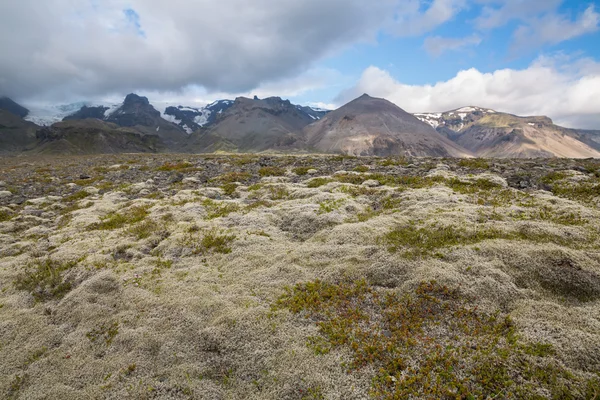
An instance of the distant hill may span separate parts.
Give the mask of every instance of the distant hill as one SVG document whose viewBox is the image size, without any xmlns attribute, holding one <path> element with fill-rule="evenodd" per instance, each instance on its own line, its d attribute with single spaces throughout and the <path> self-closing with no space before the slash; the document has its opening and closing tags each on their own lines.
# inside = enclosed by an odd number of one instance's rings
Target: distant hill
<svg viewBox="0 0 600 400">
<path fill-rule="evenodd" d="M 33 123 L 26 121 L 21 117 L 11 112 L 1 109 L 0 110 L 0 154 L 8 154 L 17 153 L 35 145 L 36 141 L 36 131 L 40 128 Z"/>
<path fill-rule="evenodd" d="M 421 121 L 390 102 L 386 100 L 371 97 L 365 94 L 340 108 L 329 113 L 320 120 L 306 127 L 302 133 L 308 147 L 321 152 L 334 153 L 342 153 L 354 155 L 376 155 L 380 156 L 399 155 L 426 156 L 448 156 L 461 157 L 470 156 L 470 152 L 440 134 L 429 125 Z"/>
<path fill-rule="evenodd" d="M 29 113 L 28 109 L 15 102 L 11 99 L 7 97 L 0 97 L 0 110 L 4 110 L 9 112 L 21 118 L 25 118 Z"/>
<path fill-rule="evenodd" d="M 477 107 L 464 107 L 459 109 L 442 113 L 431 113 L 415 114 L 418 118 L 436 128 L 439 132 L 480 157 L 512 158 L 558 157 L 579 158 L 600 157 L 599 143 L 594 141 L 594 136 L 580 131 L 565 128 L 555 125 L 549 118 L 541 116 L 533 117 L 521 117 L 488 109 Z"/>
<path fill-rule="evenodd" d="M 43 127 L 36 132 L 36 145 L 28 152 L 38 154 L 104 154 L 132 152 L 138 153 L 166 151 L 166 147 L 158 135 L 146 135 L 133 128 L 120 127 L 116 124 L 95 119 L 86 119 L 82 120 L 70 120 L 54 124 L 50 127 Z"/>
<path fill-rule="evenodd" d="M 224 139 L 233 144 L 240 152 L 258 152 L 271 149 L 288 150 L 293 151 L 302 146 L 299 133 L 306 126 L 315 121 L 310 115 L 289 102 L 278 97 L 272 97 L 264 99 L 252 99 L 241 97 L 236 99 L 233 105 L 218 115 L 213 125 L 208 127 L 208 132 Z M 192 135 L 191 142 L 196 140 L 194 136 L 203 135 L 205 132 L 197 132 Z"/>
</svg>

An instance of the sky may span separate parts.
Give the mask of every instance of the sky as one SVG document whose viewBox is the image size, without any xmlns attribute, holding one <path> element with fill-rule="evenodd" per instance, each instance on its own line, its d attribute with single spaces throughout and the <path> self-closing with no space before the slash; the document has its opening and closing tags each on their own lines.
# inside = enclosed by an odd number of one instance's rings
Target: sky
<svg viewBox="0 0 600 400">
<path fill-rule="evenodd" d="M 409 112 L 437 112 L 473 105 L 521 115 L 545 115 L 568 127 L 600 129 L 600 0 L 218 0 L 4 0 L 0 4 L 0 93 L 24 104 L 64 104 L 81 101 L 118 102 L 130 91 L 147 96 L 151 102 L 199 106 L 216 100 L 241 96 L 279 96 L 295 103 L 334 109 L 364 93 L 388 99 Z"/>
</svg>

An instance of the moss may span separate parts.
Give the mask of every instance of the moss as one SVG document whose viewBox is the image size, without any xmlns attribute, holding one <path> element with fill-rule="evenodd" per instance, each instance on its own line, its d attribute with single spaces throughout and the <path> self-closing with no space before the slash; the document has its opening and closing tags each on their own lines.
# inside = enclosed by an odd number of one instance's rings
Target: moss
<svg viewBox="0 0 600 400">
<path fill-rule="evenodd" d="M 231 244 L 236 238 L 236 236 L 232 234 L 227 234 L 223 231 L 217 229 L 213 229 L 206 232 L 199 241 L 190 236 L 186 241 L 186 244 L 191 246 L 194 254 L 199 255 L 199 254 L 204 255 L 211 253 L 229 254 L 231 251 Z"/>
<path fill-rule="evenodd" d="M 221 186 L 221 188 L 226 196 L 233 196 L 235 193 L 238 185 L 232 182 L 231 183 L 227 183 Z"/>
<path fill-rule="evenodd" d="M 327 178 L 314 178 L 307 182 L 307 187 L 310 188 L 317 188 L 325 185 L 331 182 L 333 182 L 333 179 Z"/>
<path fill-rule="evenodd" d="M 544 343 L 526 343 L 520 338 L 510 316 L 498 313 L 487 314 L 479 311 L 472 300 L 458 290 L 441 285 L 434 281 L 421 283 L 413 292 L 402 295 L 394 291 L 377 290 L 364 282 L 330 284 L 318 280 L 288 288 L 272 307 L 276 310 L 285 309 L 303 316 L 318 326 L 319 334 L 308 338 L 308 345 L 318 356 L 340 347 L 351 353 L 350 362 L 344 365 L 350 373 L 367 368 L 375 371 L 370 394 L 373 398 L 382 399 L 434 398 L 439 399 L 510 398 L 538 398 L 540 393 L 550 393 L 552 398 L 584 398 L 594 391 L 598 381 L 570 371 L 547 357 L 553 353 L 552 347 Z"/>
<path fill-rule="evenodd" d="M 267 189 L 269 196 L 271 200 L 281 200 L 288 199 L 290 195 L 290 193 L 288 189 L 284 186 L 269 186 Z"/>
<path fill-rule="evenodd" d="M 343 205 L 343 200 L 341 199 L 337 199 L 339 200 L 328 200 L 318 203 L 319 204 L 319 208 L 317 212 L 317 214 L 324 214 L 332 212 L 338 209 Z"/>
<path fill-rule="evenodd" d="M 239 182 L 244 182 L 250 180 L 252 176 L 250 173 L 244 172 L 232 172 L 230 173 L 224 174 L 212 179 L 213 182 L 218 182 L 222 184 L 232 183 Z"/>
<path fill-rule="evenodd" d="M 143 221 L 149 214 L 149 206 L 137 206 L 121 213 L 109 213 L 106 217 L 101 218 L 101 222 L 93 224 L 89 226 L 89 230 L 112 230 L 121 228 L 127 225 L 137 223 Z"/>
<path fill-rule="evenodd" d="M 564 179 L 568 176 L 566 172 L 560 171 L 554 171 L 547 174 L 539 180 L 543 183 L 548 184 L 553 184 Z"/>
<path fill-rule="evenodd" d="M 39 302 L 61 299 L 71 290 L 71 283 L 64 280 L 64 273 L 75 266 L 76 262 L 63 262 L 49 258 L 42 260 L 38 260 L 26 267 L 24 272 L 18 275 L 14 282 L 14 286 L 19 290 L 23 290 L 27 291 Z"/>
<path fill-rule="evenodd" d="M 481 169 L 486 170 L 490 168 L 489 162 L 487 160 L 480 158 L 475 158 L 471 159 L 462 159 L 458 162 L 458 166 L 461 167 L 471 169 Z"/>
<path fill-rule="evenodd" d="M 170 163 L 168 162 L 155 169 L 158 171 L 169 172 L 190 172 L 195 169 L 193 168 L 193 164 L 192 164 L 188 162 L 184 162 Z"/>
<path fill-rule="evenodd" d="M 390 252 L 400 252 L 404 257 L 414 258 L 436 255 L 436 250 L 458 246 L 465 246 L 475 244 L 487 240 L 497 239 L 514 240 L 524 240 L 539 243 L 553 243 L 565 246 L 576 246 L 574 239 L 568 239 L 542 232 L 533 232 L 527 226 L 513 232 L 506 232 L 487 227 L 468 230 L 463 227 L 428 225 L 424 227 L 417 227 L 414 222 L 407 225 L 399 227 L 378 239 L 378 243 L 385 244 Z"/>
<path fill-rule="evenodd" d="M 391 157 L 384 160 L 383 160 L 378 163 L 379 165 L 384 167 L 395 166 L 405 166 L 409 164 L 408 160 L 404 157 L 391 158 Z"/>
<path fill-rule="evenodd" d="M 19 398 L 19 392 L 29 380 L 29 375 L 24 374 L 22 375 L 16 375 L 11 381 L 8 388 L 7 394 L 7 398 L 11 400 Z"/>
<path fill-rule="evenodd" d="M 362 184 L 365 181 L 373 178 L 364 175 L 352 174 L 339 174 L 334 176 L 334 179 L 338 181 L 338 182 L 351 184 L 358 185 Z"/>
<path fill-rule="evenodd" d="M 63 198 L 63 202 L 74 202 L 82 200 L 90 196 L 90 193 L 87 192 L 82 190 L 70 195 Z"/>
<path fill-rule="evenodd" d="M 146 220 L 139 223 L 129 228 L 128 233 L 135 237 L 139 240 L 145 239 L 149 237 L 160 229 L 159 225 L 154 221 L 150 220 Z"/>
<path fill-rule="evenodd" d="M 0 222 L 3 222 L 11 220 L 13 217 L 13 213 L 3 209 L 0 209 Z"/>
<path fill-rule="evenodd" d="M 232 203 L 217 202 L 210 199 L 205 199 L 202 203 L 207 213 L 207 219 L 214 219 L 226 216 L 232 213 L 240 210 L 240 206 L 238 204 Z"/>
<path fill-rule="evenodd" d="M 313 168 L 310 167 L 296 167 L 291 171 L 297 175 L 302 176 L 307 175 L 309 170 Z"/>
<path fill-rule="evenodd" d="M 356 172 L 363 173 L 368 172 L 370 170 L 369 166 L 365 165 L 359 165 L 352 170 Z"/>
<path fill-rule="evenodd" d="M 284 176 L 286 171 L 282 168 L 278 167 L 274 167 L 268 166 L 269 167 L 264 167 L 260 168 L 258 172 L 260 176 L 264 177 L 269 176 Z"/>
<path fill-rule="evenodd" d="M 99 342 L 104 342 L 105 346 L 110 346 L 116 336 L 119 332 L 119 324 L 117 321 L 107 324 L 103 324 L 87 333 L 86 336 L 92 343 Z"/>
</svg>

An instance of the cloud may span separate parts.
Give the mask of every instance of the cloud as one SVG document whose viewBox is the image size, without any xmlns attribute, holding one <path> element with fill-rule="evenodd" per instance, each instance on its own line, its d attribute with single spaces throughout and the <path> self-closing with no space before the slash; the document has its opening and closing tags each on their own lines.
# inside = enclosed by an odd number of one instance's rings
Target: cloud
<svg viewBox="0 0 600 400">
<path fill-rule="evenodd" d="M 448 51 L 459 50 L 466 47 L 479 45 L 482 40 L 477 34 L 462 38 L 449 38 L 437 36 L 428 37 L 425 39 L 424 46 L 425 50 L 432 56 L 437 57 Z"/>
<path fill-rule="evenodd" d="M 527 48 L 538 47 L 547 44 L 555 44 L 597 31 L 600 27 L 600 14 L 596 12 L 595 7 L 591 4 L 586 10 L 573 21 L 568 16 L 555 14 L 548 15 L 543 17 L 534 19 L 527 25 L 520 26 L 515 32 L 514 36 L 515 42 L 512 48 L 516 50 Z"/>
<path fill-rule="evenodd" d="M 481 30 L 492 29 L 501 27 L 514 20 L 527 20 L 549 12 L 555 12 L 564 0 L 478 0 L 478 2 L 485 4 L 480 16 L 475 19 L 475 26 Z"/>
<path fill-rule="evenodd" d="M 571 15 L 563 14 L 558 11 L 564 0 L 475 0 L 484 5 L 480 16 L 475 19 L 475 27 L 480 30 L 488 30 L 502 27 L 513 21 L 520 21 L 520 25 L 516 29 L 513 36 L 512 53 L 521 52 L 538 48 L 547 44 L 554 45 L 576 37 L 595 32 L 600 28 L 600 14 L 597 13 L 593 4 L 589 5 L 584 12 L 579 15 L 573 20 Z"/>
<path fill-rule="evenodd" d="M 580 60 L 566 64 L 559 63 L 560 58 L 540 58 L 523 70 L 506 69 L 498 70 L 491 73 L 483 73 L 474 68 L 460 71 L 451 79 L 431 85 L 410 85 L 399 82 L 386 71 L 373 66 L 366 69 L 355 86 L 345 91 L 336 99 L 338 103 L 344 103 L 364 93 L 388 99 L 409 112 L 425 112 L 446 111 L 469 105 L 481 106 L 519 115 L 547 115 L 560 124 L 571 127 L 595 129 L 600 129 L 600 63 L 590 60 Z"/>
<path fill-rule="evenodd" d="M 467 0 L 434 0 L 427 9 L 421 11 L 421 6 L 423 2 L 413 0 L 408 2 L 397 15 L 395 21 L 395 27 L 392 31 L 399 36 L 418 36 L 426 33 L 449 21 L 459 13 L 467 4 Z"/>
<path fill-rule="evenodd" d="M 374 3 L 361 0 L 307 0 L 303 1 L 253 0 L 251 5 L 245 0 L 225 0 L 218 2 L 210 0 L 87 0 L 21 0 L 0 2 L 0 53 L 0 93 L 20 99 L 34 97 L 61 98 L 65 100 L 76 95 L 85 97 L 114 92 L 122 93 L 135 90 L 177 91 L 196 84 L 209 91 L 245 92 L 276 81 L 292 78 L 313 67 L 315 62 L 359 41 L 373 40 L 375 34 L 395 13 L 396 7 L 408 0 L 380 0 Z"/>
</svg>

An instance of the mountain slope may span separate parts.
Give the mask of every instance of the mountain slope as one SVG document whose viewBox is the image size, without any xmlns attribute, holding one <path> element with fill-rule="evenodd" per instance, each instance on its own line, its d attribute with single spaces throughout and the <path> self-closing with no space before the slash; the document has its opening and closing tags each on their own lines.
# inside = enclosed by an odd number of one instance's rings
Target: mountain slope
<svg viewBox="0 0 600 400">
<path fill-rule="evenodd" d="M 470 156 L 469 152 L 455 143 L 442 136 L 430 126 L 388 101 L 383 99 L 373 98 L 365 94 L 342 107 L 329 113 L 320 120 L 303 129 L 303 135 L 309 148 L 328 153 L 342 153 L 354 155 L 371 155 L 386 156 L 399 154 L 417 156 L 452 156 L 459 157 Z"/>
<path fill-rule="evenodd" d="M 19 152 L 34 145 L 36 141 L 36 132 L 40 127 L 31 122 L 25 120 L 19 116 L 3 109 L 0 109 L 0 154 L 6 154 Z"/>
<path fill-rule="evenodd" d="M 132 128 L 124 128 L 112 123 L 105 122 L 98 119 L 86 119 L 82 120 L 71 120 L 57 123 L 39 130 L 36 134 L 37 140 L 36 144 L 29 152 L 36 154 L 100 154 L 123 153 L 138 153 L 157 152 L 165 150 L 165 146 L 157 135 L 146 135 Z"/>
<path fill-rule="evenodd" d="M 166 108 L 163 118 L 178 125 L 190 134 L 202 127 L 210 126 L 216 122 L 218 116 L 229 108 L 234 104 L 234 100 L 219 100 L 200 108 L 180 106 L 175 107 L 173 106 Z"/>
<path fill-rule="evenodd" d="M 29 113 L 28 109 L 15 102 L 11 99 L 7 97 L 0 97 L 0 110 L 4 110 L 10 112 L 15 115 L 21 118 L 25 118 Z"/>
<path fill-rule="evenodd" d="M 547 117 L 521 117 L 492 110 L 478 107 L 465 107 L 460 109 L 443 113 L 421 114 L 416 114 L 417 117 L 435 127 L 439 132 L 480 157 L 511 158 L 558 157 L 578 158 L 600 157 L 599 146 L 594 140 L 593 135 L 587 135 L 581 131 L 561 127 L 556 125 Z"/>
<path fill-rule="evenodd" d="M 273 97 L 260 100 L 240 97 L 236 99 L 233 105 L 217 116 L 215 123 L 209 127 L 209 132 L 222 138 L 234 144 L 240 151 L 257 152 L 273 149 L 295 149 L 299 143 L 298 133 L 315 119 L 289 102 L 278 97 Z M 201 135 L 205 132 L 196 132 L 192 136 Z"/>
</svg>

